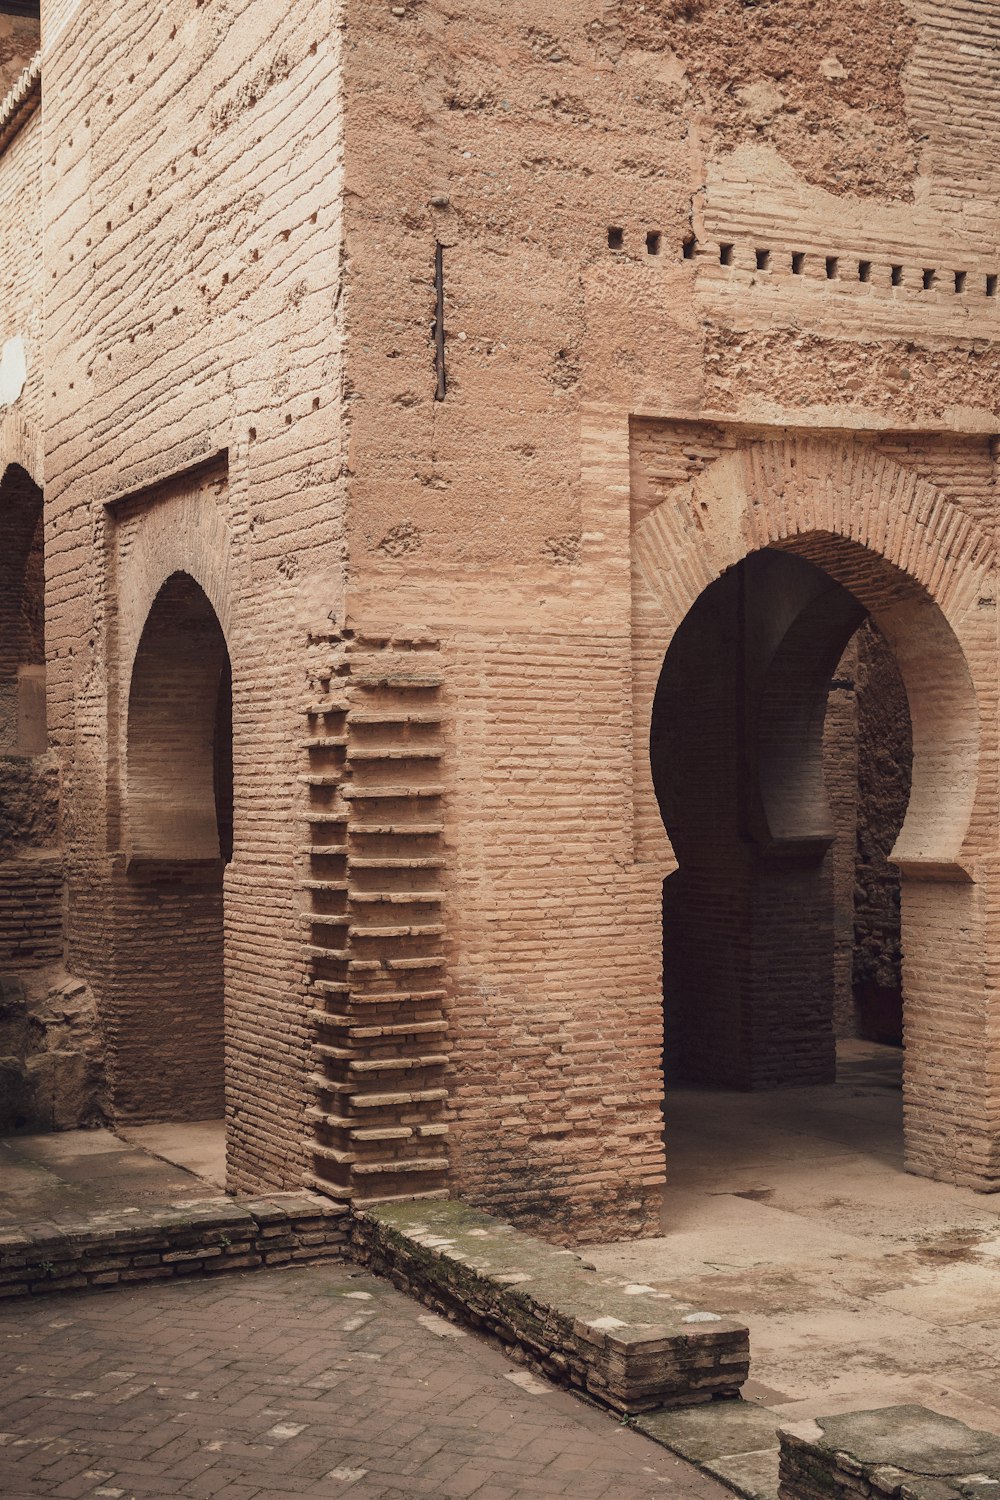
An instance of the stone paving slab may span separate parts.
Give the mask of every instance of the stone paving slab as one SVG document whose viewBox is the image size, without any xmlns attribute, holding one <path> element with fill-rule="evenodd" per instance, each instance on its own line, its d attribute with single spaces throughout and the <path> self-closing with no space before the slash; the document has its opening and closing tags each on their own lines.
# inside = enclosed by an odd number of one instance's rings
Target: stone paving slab
<svg viewBox="0 0 1000 1500">
<path fill-rule="evenodd" d="M 572 1251 L 557 1249 L 483 1212 L 453 1201 L 390 1203 L 369 1207 L 355 1217 L 353 1235 L 354 1255 L 420 1298 L 521 1350 L 546 1374 L 580 1388 L 625 1414 L 738 1394 L 749 1370 L 749 1346 L 746 1326 L 647 1287 L 597 1272 Z"/>
<path fill-rule="evenodd" d="M 0 1493 L 4 1500 L 99 1500 L 374 1500 L 550 1500 L 563 1496 L 579 1500 L 724 1500 L 726 1490 L 615 1418 L 538 1378 L 494 1347 L 346 1263 L 126 1288 L 111 1299 L 76 1294 L 50 1301 L 21 1300 L 0 1310 Z"/>
<path fill-rule="evenodd" d="M 219 1196 L 220 1188 L 181 1166 L 157 1156 L 101 1128 L 12 1137 L 0 1140 L 0 1227 L 31 1223 L 76 1223 L 93 1215 Z"/>
<path fill-rule="evenodd" d="M 724 1480 L 731 1489 L 746 1500 L 776 1500 L 778 1483 L 778 1451 L 777 1420 L 773 1412 L 743 1401 L 728 1401 L 704 1406 L 662 1410 L 643 1414 L 636 1419 L 637 1428 L 674 1452 Z"/>
<path fill-rule="evenodd" d="M 1000 1491 L 1000 1439 L 996 1434 L 975 1430 L 961 1422 L 917 1405 L 901 1405 L 814 1419 L 781 1430 L 780 1498 L 789 1500 L 937 1500 L 993 1500 Z"/>
</svg>

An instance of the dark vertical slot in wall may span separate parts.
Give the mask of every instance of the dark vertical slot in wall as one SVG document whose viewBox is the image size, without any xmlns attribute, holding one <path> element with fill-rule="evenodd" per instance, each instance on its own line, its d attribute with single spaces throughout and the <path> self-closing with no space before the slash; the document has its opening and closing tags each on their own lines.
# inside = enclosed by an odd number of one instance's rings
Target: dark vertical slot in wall
<svg viewBox="0 0 1000 1500">
<path fill-rule="evenodd" d="M 434 326 L 436 383 L 435 400 L 443 401 L 447 393 L 447 381 L 445 355 L 444 290 L 444 246 L 438 241 L 435 252 L 435 317 Z"/>
</svg>

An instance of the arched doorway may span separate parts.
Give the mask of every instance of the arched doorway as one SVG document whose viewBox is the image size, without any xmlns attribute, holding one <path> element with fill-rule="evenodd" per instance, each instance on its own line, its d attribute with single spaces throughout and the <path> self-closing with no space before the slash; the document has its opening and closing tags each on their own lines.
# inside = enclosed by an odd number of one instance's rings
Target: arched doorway
<svg viewBox="0 0 1000 1500">
<path fill-rule="evenodd" d="M 884 639 L 855 595 L 812 563 L 787 552 L 767 548 L 746 558 L 705 589 L 680 626 L 665 657 L 653 706 L 650 743 L 653 783 L 679 866 L 663 883 L 665 1041 L 666 1080 L 750 1090 L 833 1082 L 836 1039 L 873 1029 L 871 989 L 847 997 L 842 993 L 843 929 L 858 926 L 868 966 L 885 979 L 886 1002 L 899 959 L 898 881 L 884 857 L 899 832 L 909 793 L 910 725 L 905 695 Z M 883 712 L 875 729 L 884 742 L 859 737 L 857 680 L 861 651 L 881 699 L 898 703 L 895 722 Z M 854 724 L 838 701 L 842 723 L 829 713 L 831 685 L 837 667 L 840 698 L 852 681 Z M 868 877 L 868 906 L 854 912 L 858 876 Z M 878 766 L 897 772 L 879 785 Z M 859 702 L 874 710 L 866 689 Z"/>
<path fill-rule="evenodd" d="M 749 557 L 766 552 L 785 554 L 809 564 L 852 596 L 886 641 L 905 689 L 912 727 L 912 778 L 906 816 L 891 853 L 899 876 L 906 1019 L 903 1087 L 905 1166 L 913 1172 L 994 1192 L 1000 1184 L 1000 1114 L 995 1103 L 994 998 L 990 962 L 996 839 L 997 596 L 991 539 L 972 517 L 918 473 L 879 451 L 875 440 L 789 434 L 772 440 L 747 438 L 661 502 L 636 516 L 632 534 L 633 673 L 637 722 L 634 835 L 637 861 L 656 879 L 655 900 L 660 908 L 662 881 L 681 864 L 664 828 L 652 777 L 649 737 L 657 688 L 669 647 L 706 590 Z M 782 712 L 763 718 L 755 803 L 773 843 L 804 855 L 811 837 L 828 837 L 829 827 L 812 816 L 826 803 L 814 793 L 822 785 L 823 693 L 797 691 L 810 675 L 793 671 L 802 634 L 789 619 L 768 692 Z M 810 1042 L 811 1066 L 830 1068 L 830 1040 L 823 1049 Z M 765 1066 L 758 1030 L 755 1067 Z M 761 985 L 762 1008 L 752 1026 L 766 1013 L 767 988 Z"/>
<path fill-rule="evenodd" d="M 116 1113 L 129 1121 L 221 1121 L 224 1111 L 223 872 L 233 853 L 232 686 L 230 659 L 222 627 L 204 591 L 187 572 L 175 572 L 163 583 L 150 609 L 133 659 L 128 700 L 125 778 L 127 873 L 130 919 L 128 1005 L 117 1016 Z"/>
</svg>

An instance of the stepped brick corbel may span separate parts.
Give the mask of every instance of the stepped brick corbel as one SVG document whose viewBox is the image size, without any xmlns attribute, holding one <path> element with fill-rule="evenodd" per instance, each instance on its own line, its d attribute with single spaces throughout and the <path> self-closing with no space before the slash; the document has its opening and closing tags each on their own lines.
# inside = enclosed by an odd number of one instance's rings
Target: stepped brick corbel
<svg viewBox="0 0 1000 1500">
<path fill-rule="evenodd" d="M 303 921 L 308 995 L 314 1034 L 312 1081 L 315 1101 L 307 1110 L 310 1162 L 307 1185 L 333 1198 L 369 1203 L 412 1197 L 447 1198 L 444 1107 L 448 1096 L 442 906 L 441 676 L 437 641 L 421 631 L 347 635 L 336 643 L 330 677 L 320 679 L 305 710 L 307 770 L 301 779 L 307 798 Z"/>
</svg>

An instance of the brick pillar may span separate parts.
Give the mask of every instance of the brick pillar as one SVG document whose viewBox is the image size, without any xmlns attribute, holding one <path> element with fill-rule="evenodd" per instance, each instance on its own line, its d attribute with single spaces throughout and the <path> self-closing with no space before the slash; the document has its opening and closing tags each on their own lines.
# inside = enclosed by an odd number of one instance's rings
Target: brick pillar
<svg viewBox="0 0 1000 1500">
<path fill-rule="evenodd" d="M 904 1020 L 904 1102 L 907 1170 L 987 1192 L 1000 1189 L 1000 915 L 1000 859 L 976 861 L 972 879 L 921 879 L 904 867 L 902 885 Z"/>
</svg>

